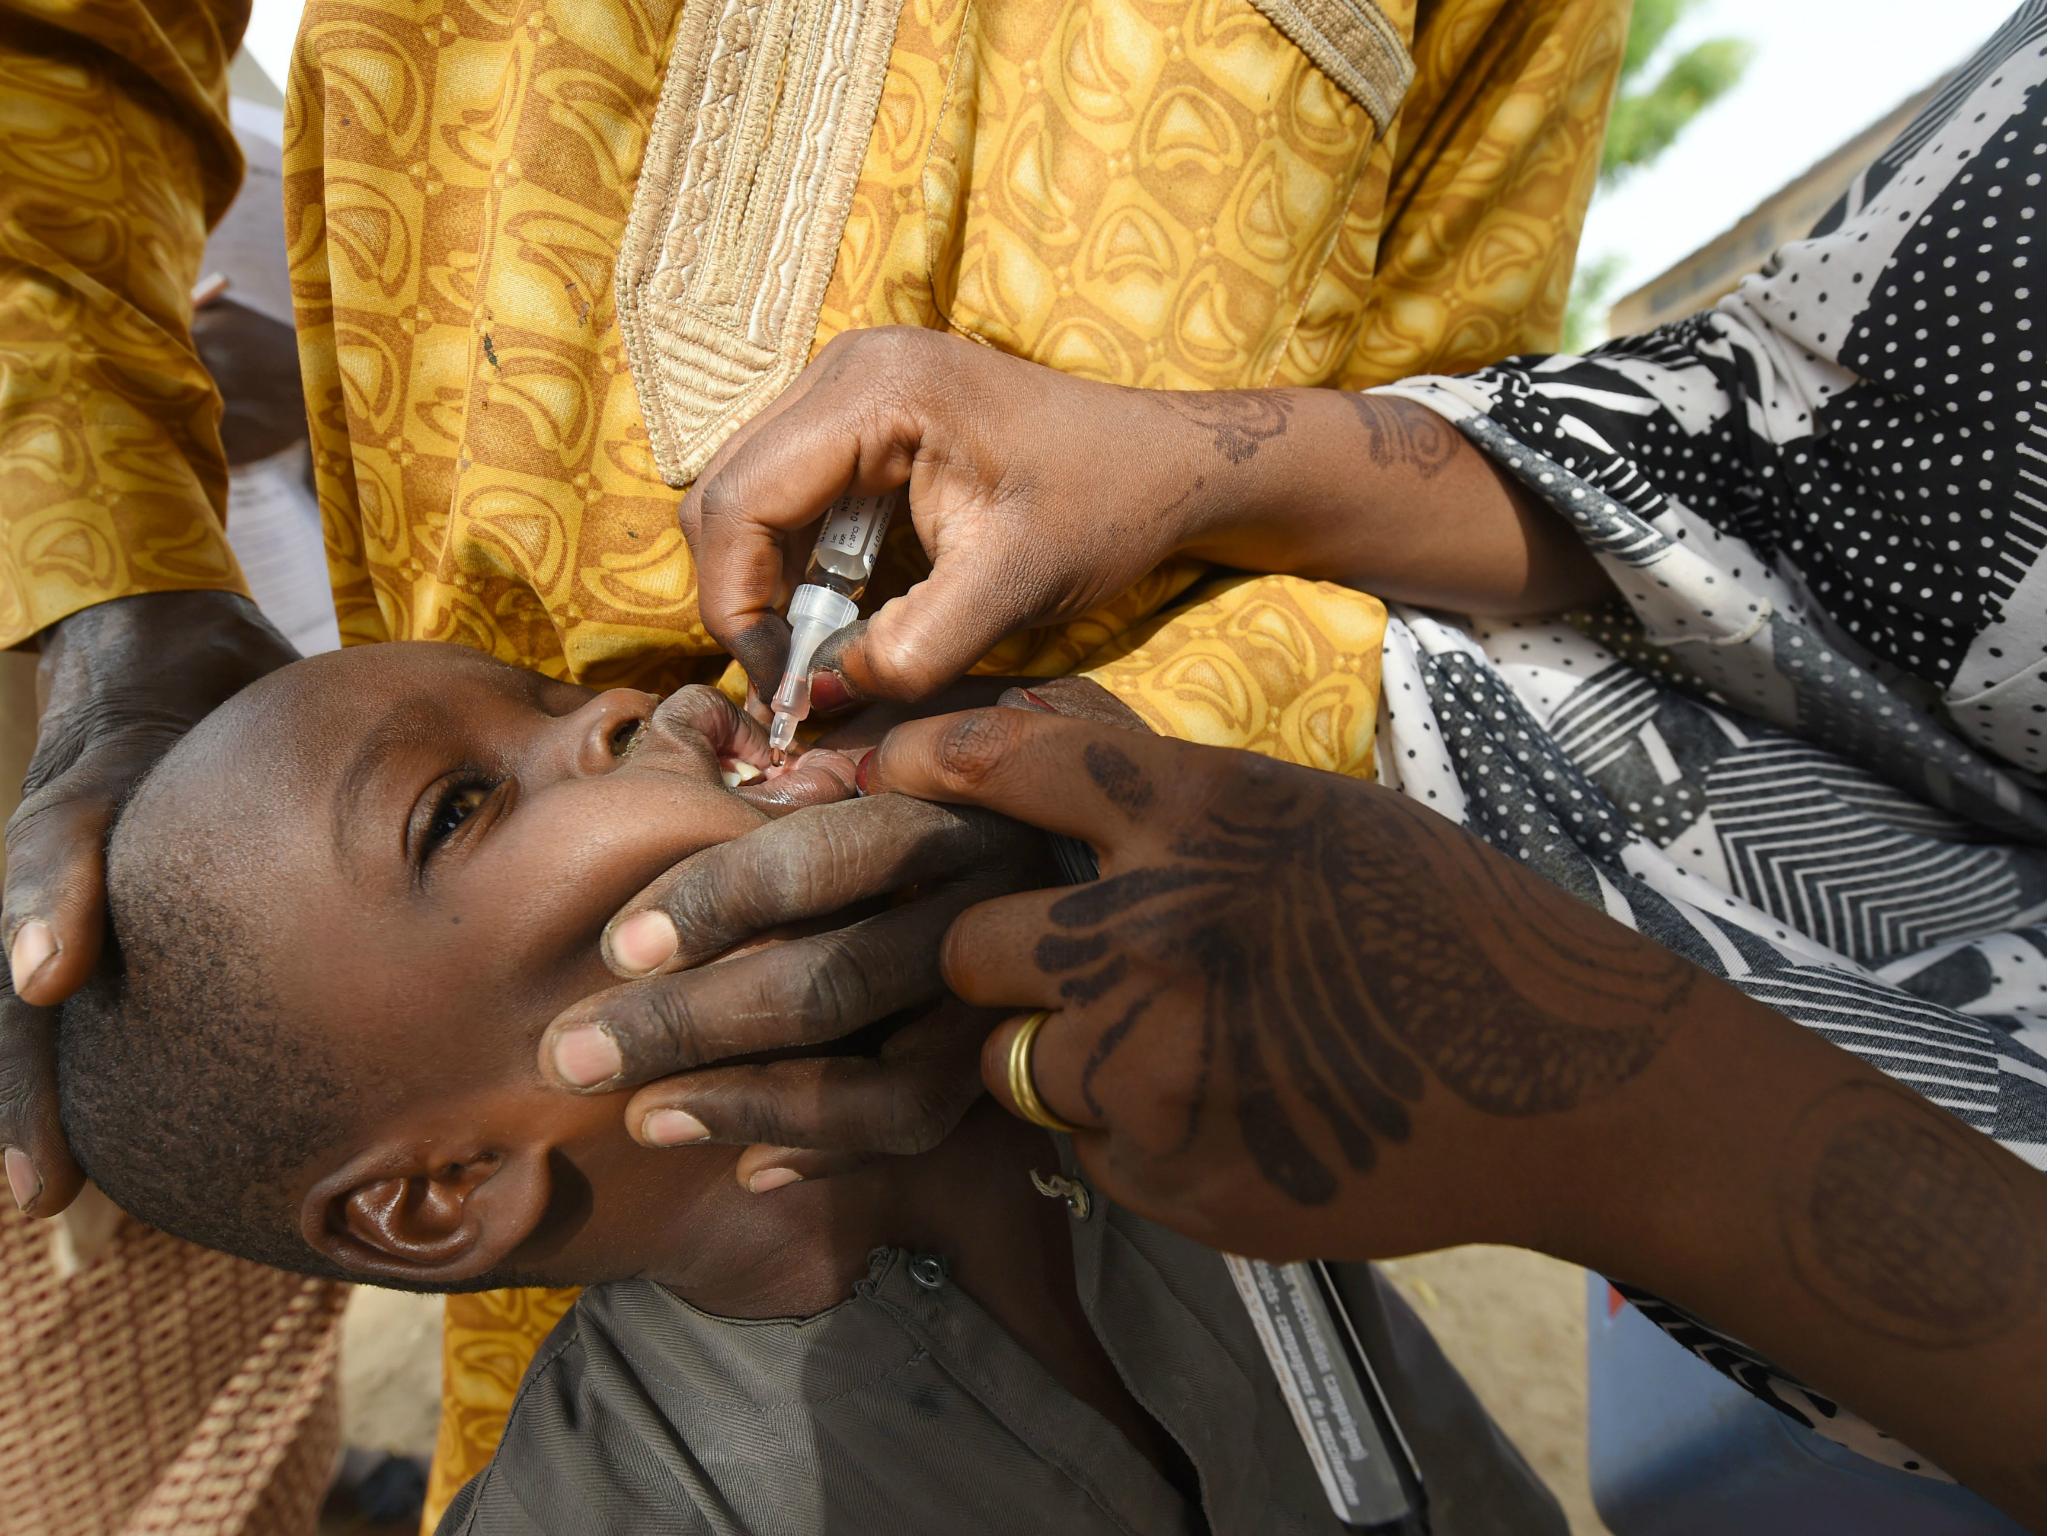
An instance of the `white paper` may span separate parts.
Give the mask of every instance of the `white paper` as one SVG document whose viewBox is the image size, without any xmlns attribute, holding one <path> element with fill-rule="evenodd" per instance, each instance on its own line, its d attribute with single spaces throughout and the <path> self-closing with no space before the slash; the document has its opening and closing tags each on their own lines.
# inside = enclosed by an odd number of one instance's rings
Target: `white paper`
<svg viewBox="0 0 2048 1536">
<path fill-rule="evenodd" d="M 324 549 L 318 505 L 307 483 L 308 448 L 302 441 L 277 455 L 230 469 L 228 537 L 258 605 L 304 656 L 339 648 L 340 643 Z"/>
</svg>

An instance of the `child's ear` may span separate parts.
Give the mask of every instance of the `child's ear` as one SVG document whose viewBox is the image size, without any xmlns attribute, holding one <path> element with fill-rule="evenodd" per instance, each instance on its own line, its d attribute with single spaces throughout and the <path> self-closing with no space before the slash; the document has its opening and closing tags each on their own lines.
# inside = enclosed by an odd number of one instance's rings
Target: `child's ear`
<svg viewBox="0 0 2048 1536">
<path fill-rule="evenodd" d="M 311 1247 L 346 1270 L 399 1286 L 460 1284 L 498 1269 L 540 1225 L 550 1201 L 550 1177 L 544 1148 L 450 1150 L 445 1142 L 433 1147 L 383 1147 L 372 1149 L 314 1184 L 301 1210 L 302 1233 Z"/>
</svg>

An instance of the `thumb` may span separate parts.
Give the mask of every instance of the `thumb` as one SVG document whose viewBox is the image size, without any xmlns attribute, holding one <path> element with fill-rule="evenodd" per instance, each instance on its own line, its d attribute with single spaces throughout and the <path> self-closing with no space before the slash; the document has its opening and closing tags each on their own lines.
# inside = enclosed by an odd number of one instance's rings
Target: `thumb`
<svg viewBox="0 0 2048 1536">
<path fill-rule="evenodd" d="M 979 573 L 942 553 L 929 576 L 878 609 L 864 624 L 849 627 L 821 648 L 817 666 L 838 672 L 856 697 L 910 701 L 925 699 L 959 678 L 1006 636 L 1039 616 L 1016 598 L 991 591 Z"/>
<path fill-rule="evenodd" d="M 942 415 L 949 402 L 945 370 L 928 365 L 933 339 L 926 333 L 885 330 L 850 333 L 834 339 L 772 406 L 719 450 L 687 495 L 678 515 L 696 560 L 700 616 L 710 635 L 741 662 L 757 692 L 766 698 L 779 680 L 789 632 L 776 610 L 802 568 L 811 531 L 835 499 L 848 491 L 869 497 L 893 491 L 907 482 L 935 410 Z"/>
</svg>

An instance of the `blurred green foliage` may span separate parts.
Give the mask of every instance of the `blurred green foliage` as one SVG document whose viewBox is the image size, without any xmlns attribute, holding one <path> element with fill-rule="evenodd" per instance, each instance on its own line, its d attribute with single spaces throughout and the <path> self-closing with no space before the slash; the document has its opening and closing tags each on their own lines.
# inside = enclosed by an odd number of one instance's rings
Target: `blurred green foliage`
<svg viewBox="0 0 2048 1536">
<path fill-rule="evenodd" d="M 1616 95 L 1604 140 L 1599 185 L 1607 189 L 1655 161 L 1669 149 L 1695 117 L 1739 82 L 1753 55 L 1751 44 L 1735 38 L 1713 38 L 1694 44 L 1666 60 L 1661 58 L 1669 35 L 1700 0 L 1635 0 Z M 1568 305 L 1564 346 L 1575 353 L 1597 343 L 1610 291 L 1623 265 L 1623 257 L 1609 253 L 1581 260 Z M 1651 66 L 1662 63 L 1650 79 Z"/>
</svg>

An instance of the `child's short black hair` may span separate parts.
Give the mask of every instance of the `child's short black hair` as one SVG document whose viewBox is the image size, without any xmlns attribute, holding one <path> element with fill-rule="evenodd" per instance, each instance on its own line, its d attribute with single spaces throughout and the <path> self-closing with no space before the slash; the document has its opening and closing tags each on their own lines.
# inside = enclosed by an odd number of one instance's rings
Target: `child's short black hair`
<svg viewBox="0 0 2048 1536">
<path fill-rule="evenodd" d="M 173 1236 L 273 1267 L 324 1278 L 394 1284 L 347 1269 L 312 1246 L 302 1232 L 300 1181 L 321 1158 L 338 1159 L 370 1126 L 386 1094 L 404 1075 L 371 1059 L 346 1057 L 347 1037 L 332 1038 L 285 1006 L 260 930 L 269 897 L 237 903 L 236 893 L 265 886 L 263 826 L 196 827 L 181 813 L 172 776 L 182 741 L 139 783 L 118 809 L 106 845 L 108 932 L 101 961 L 87 984 L 60 1007 L 55 1038 L 61 1128 L 82 1170 L 124 1212 Z M 404 1289 L 446 1293 L 562 1282 L 501 1268 L 452 1283 L 408 1281 Z"/>
<path fill-rule="evenodd" d="M 315 1041 L 284 1019 L 242 919 L 216 894 L 234 874 L 207 848 L 176 847 L 147 835 L 148 779 L 123 805 L 108 842 L 109 936 L 97 973 L 61 1010 L 56 1038 L 61 1125 L 85 1173 L 122 1209 L 151 1226 L 218 1250 L 284 1269 L 351 1279 L 306 1244 L 288 1186 L 314 1155 L 341 1145 L 362 1111 L 362 1095 Z"/>
</svg>

